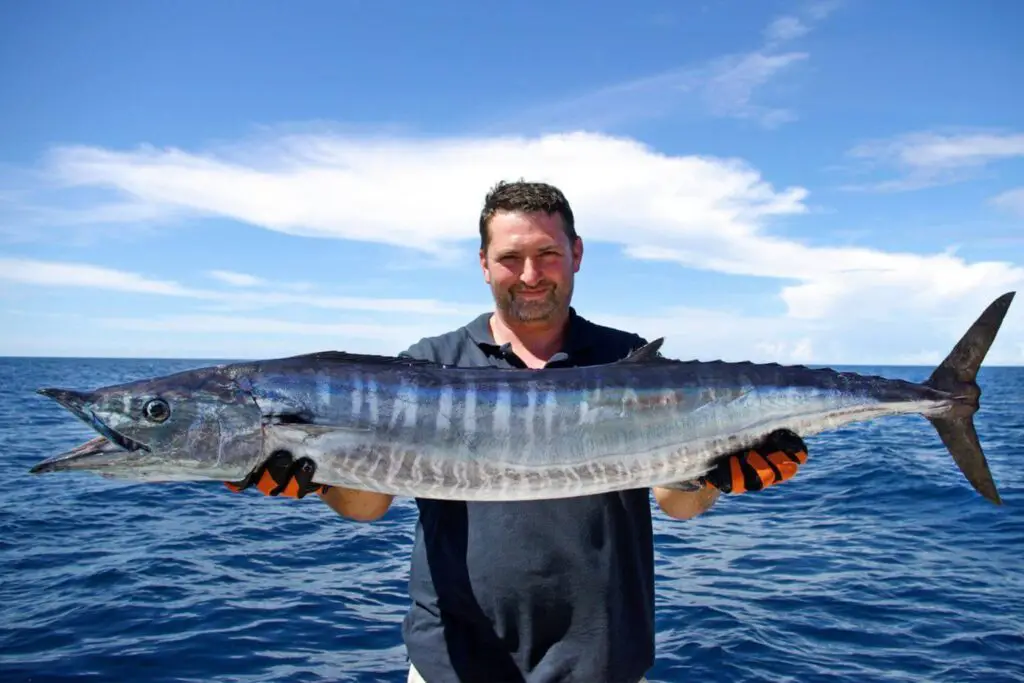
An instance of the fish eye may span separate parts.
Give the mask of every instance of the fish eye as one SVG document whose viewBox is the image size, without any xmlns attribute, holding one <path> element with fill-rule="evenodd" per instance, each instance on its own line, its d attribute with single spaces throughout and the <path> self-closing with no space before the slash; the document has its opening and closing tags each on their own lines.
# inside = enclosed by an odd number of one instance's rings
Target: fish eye
<svg viewBox="0 0 1024 683">
<path fill-rule="evenodd" d="M 170 415 L 170 406 L 164 399 L 156 398 L 148 401 L 143 407 L 143 414 L 148 420 L 159 423 L 165 421 Z"/>
</svg>

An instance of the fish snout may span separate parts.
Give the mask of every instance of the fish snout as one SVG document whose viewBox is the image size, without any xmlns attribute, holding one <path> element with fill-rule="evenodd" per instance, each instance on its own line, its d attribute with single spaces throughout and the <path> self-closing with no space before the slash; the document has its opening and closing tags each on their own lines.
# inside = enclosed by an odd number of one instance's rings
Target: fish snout
<svg viewBox="0 0 1024 683">
<path fill-rule="evenodd" d="M 56 388 L 43 388 L 37 390 L 37 393 L 52 399 L 68 410 L 78 415 L 83 415 L 85 407 L 89 400 L 89 394 L 82 392 L 73 390 Z"/>
</svg>

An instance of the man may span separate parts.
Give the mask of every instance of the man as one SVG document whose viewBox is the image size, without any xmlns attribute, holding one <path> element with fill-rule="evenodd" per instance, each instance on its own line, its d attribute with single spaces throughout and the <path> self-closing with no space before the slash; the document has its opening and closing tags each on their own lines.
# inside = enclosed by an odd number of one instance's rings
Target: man
<svg viewBox="0 0 1024 683">
<path fill-rule="evenodd" d="M 408 681 L 498 683 L 506 681 L 615 683 L 640 682 L 654 660 L 654 574 L 650 493 L 643 489 L 559 500 L 519 502 L 465 502 L 416 500 L 419 512 L 409 585 L 412 604 L 402 630 L 411 663 Z M 453 331 L 416 342 L 403 355 L 456 365 L 534 368 L 612 363 L 647 342 L 636 334 L 593 324 L 569 306 L 584 252 L 570 206 L 559 190 L 545 183 L 499 183 L 486 197 L 480 220 L 480 265 L 495 302 L 494 310 Z M 663 513 L 683 521 L 709 510 L 721 492 L 756 491 L 791 477 L 806 458 L 805 444 L 793 433 L 778 433 L 755 452 L 735 454 L 689 490 L 655 488 L 652 493 Z M 285 457 L 268 465 L 252 479 L 264 493 L 302 496 L 314 489 L 340 516 L 369 522 L 385 514 L 393 499 L 389 495 L 310 485 L 311 471 Z"/>
</svg>

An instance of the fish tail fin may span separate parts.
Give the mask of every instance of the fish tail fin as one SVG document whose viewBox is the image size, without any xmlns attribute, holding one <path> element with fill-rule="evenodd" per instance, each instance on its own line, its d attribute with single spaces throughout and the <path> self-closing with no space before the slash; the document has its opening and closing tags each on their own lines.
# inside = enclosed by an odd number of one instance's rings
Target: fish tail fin
<svg viewBox="0 0 1024 683">
<path fill-rule="evenodd" d="M 1002 502 L 977 435 L 973 417 L 979 408 L 981 392 L 976 380 L 978 372 L 998 332 L 1015 293 L 1009 292 L 994 300 L 981 314 L 924 384 L 934 389 L 951 394 L 960 402 L 945 414 L 927 416 L 958 467 L 975 490 L 997 506 Z"/>
</svg>

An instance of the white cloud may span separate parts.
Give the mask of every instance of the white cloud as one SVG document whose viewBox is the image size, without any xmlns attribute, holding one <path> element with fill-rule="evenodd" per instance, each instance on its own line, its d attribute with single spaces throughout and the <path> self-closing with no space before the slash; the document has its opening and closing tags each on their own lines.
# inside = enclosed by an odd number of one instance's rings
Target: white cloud
<svg viewBox="0 0 1024 683">
<path fill-rule="evenodd" d="M 233 287 L 246 288 L 262 287 L 266 289 L 278 289 L 294 291 L 308 291 L 313 289 L 313 284 L 306 282 L 289 282 L 273 281 L 250 274 L 227 270 L 213 270 L 206 273 L 209 277 Z"/>
<path fill-rule="evenodd" d="M 987 295 L 979 294 L 953 305 L 882 320 L 865 319 L 856 312 L 837 311 L 823 319 L 793 318 L 783 315 L 751 314 L 725 309 L 712 310 L 692 307 L 669 307 L 634 315 L 594 313 L 590 316 L 597 322 L 635 331 L 648 339 L 665 337 L 663 350 L 666 355 L 683 359 L 770 362 L 789 364 L 922 364 L 930 367 L 940 362 L 991 300 Z M 1024 335 L 1024 318 L 1015 306 L 1008 316 L 985 361 L 986 366 L 1024 363 L 1024 345 L 1016 341 Z"/>
<path fill-rule="evenodd" d="M 985 284 L 961 297 L 912 302 L 900 315 L 879 316 L 873 307 L 883 307 L 888 299 L 899 299 L 903 293 L 893 286 L 849 292 L 851 299 L 812 316 L 745 313 L 737 310 L 658 305 L 649 300 L 634 314 L 613 313 L 591 304 L 583 313 L 595 321 L 638 332 L 650 338 L 666 337 L 665 353 L 676 357 L 792 363 L 934 363 L 943 357 L 987 303 L 995 287 Z M 45 311 L 6 311 L 13 316 L 53 319 L 58 316 L 61 335 L 37 334 L 35 343 L 13 334 L 4 339 L 4 353 L 70 355 L 80 354 L 234 358 L 274 357 L 330 348 L 377 353 L 396 353 L 421 337 L 441 333 L 462 324 L 482 307 L 427 309 L 429 316 L 370 317 L 376 308 L 401 308 L 394 303 L 368 300 L 342 323 L 302 320 L 293 306 L 281 317 L 193 314 L 140 317 L 117 317 L 79 313 L 56 316 Z M 171 282 L 159 283 L 141 276 L 81 268 L 62 269 L 30 264 L 38 272 L 76 273 L 76 277 L 33 278 L 35 285 L 96 286 L 123 291 L 143 291 L 159 296 L 193 291 Z M 1021 315 L 1013 310 L 987 361 L 988 365 L 1024 362 L 1024 346 L 1015 341 L 1024 335 Z M 0 263 L 1 272 L 17 272 L 7 263 Z M 113 338 L 106 330 L 117 330 Z"/>
<path fill-rule="evenodd" d="M 205 336 L 215 355 L 252 356 L 250 341 L 258 338 L 257 348 L 278 355 L 309 352 L 313 350 L 334 349 L 389 354 L 396 354 L 424 336 L 442 333 L 466 321 L 461 316 L 437 316 L 398 323 L 362 322 L 330 323 L 299 321 L 286 318 L 196 315 L 145 318 L 123 317 L 98 318 L 95 322 L 102 326 L 123 333 L 137 332 L 158 334 L 165 342 L 170 334 L 178 337 Z M 180 342 L 187 347 L 189 342 Z"/>
<path fill-rule="evenodd" d="M 747 314 L 727 309 L 714 310 L 688 306 L 665 307 L 652 313 L 636 314 L 606 314 L 593 316 L 595 321 L 624 329 L 633 330 L 650 340 L 659 337 L 666 338 L 663 350 L 667 355 L 686 359 L 713 360 L 745 360 L 790 363 L 804 363 L 814 361 L 814 339 L 826 325 L 812 321 L 789 321 L 784 316 Z"/>
<path fill-rule="evenodd" d="M 290 294 L 277 291 L 222 291 L 188 287 L 174 281 L 151 279 L 139 274 L 89 264 L 0 257 L 0 280 L 39 286 L 82 288 L 169 296 L 215 303 L 226 309 L 258 309 L 285 305 L 326 309 L 429 315 L 464 315 L 479 312 L 480 304 L 444 302 L 429 298 L 392 298 L 352 297 L 312 294 Z"/>
<path fill-rule="evenodd" d="M 7 355 L 142 358 L 254 359 L 280 357 L 326 350 L 337 350 L 395 355 L 425 335 L 442 333 L 463 320 L 420 318 L 418 324 L 375 324 L 367 323 L 333 324 L 302 323 L 285 318 L 256 318 L 196 315 L 192 316 L 145 318 L 88 318 L 70 319 L 62 315 L 60 321 L 43 327 L 44 334 L 30 334 L 19 328 L 0 337 L 0 353 Z M 48 333 L 59 325 L 60 333 Z"/>
<path fill-rule="evenodd" d="M 775 18 L 762 30 L 763 44 L 753 49 L 711 57 L 649 75 L 599 87 L 592 90 L 514 112 L 497 127 L 513 126 L 517 130 L 553 130 L 576 129 L 610 131 L 623 123 L 662 117 L 683 111 L 689 113 L 700 110 L 712 116 L 754 121 L 768 129 L 797 119 L 797 114 L 789 108 L 772 106 L 759 102 L 758 97 L 771 82 L 809 58 L 809 53 L 801 51 L 777 52 L 786 44 L 804 36 L 839 7 L 840 2 L 811 2 L 803 11 L 803 17 L 788 15 Z"/>
<path fill-rule="evenodd" d="M 900 354 L 945 354 L 945 345 L 995 296 L 1024 283 L 1024 268 L 1005 261 L 970 261 L 950 251 L 923 254 L 827 245 L 828 225 L 819 226 L 816 246 L 772 233 L 775 221 L 806 219 L 808 191 L 800 187 L 776 188 L 743 160 L 663 153 L 627 138 L 587 133 L 567 133 L 547 136 L 425 139 L 328 135 L 289 135 L 227 150 L 200 151 L 143 149 L 120 151 L 81 146 L 57 149 L 49 158 L 51 176 L 77 187 L 110 188 L 156 210 L 233 219 L 261 229 L 301 235 L 392 244 L 435 257 L 475 244 L 475 218 L 485 191 L 497 180 L 522 177 L 552 181 L 568 193 L 585 241 L 617 244 L 633 259 L 668 261 L 699 270 L 762 278 L 784 307 L 784 315 L 759 317 L 688 310 L 679 313 L 680 354 L 698 344 L 703 351 L 744 357 L 759 353 L 805 362 L 815 359 L 879 358 L 889 348 Z M 228 291 L 202 289 L 91 265 L 0 260 L 0 278 L 33 283 L 139 291 L 188 298 L 233 309 L 262 309 L 282 305 L 375 312 L 384 311 L 464 316 L 478 312 L 487 292 L 476 292 L 467 304 L 424 299 L 381 299 L 293 293 L 256 275 L 227 270 L 212 276 L 232 285 Z M 657 331 L 676 313 L 666 312 L 637 322 Z M 905 157 L 911 159 L 971 158 L 948 150 Z M 620 283 L 641 293 L 645 284 L 640 279 Z M 199 318 L 162 324 L 197 325 Z"/>
<path fill-rule="evenodd" d="M 139 274 L 80 263 L 51 262 L 32 259 L 6 258 L 0 257 L 0 279 L 26 284 L 42 286 L 59 286 L 82 287 L 125 292 L 154 294 L 179 297 L 198 296 L 196 292 L 171 281 L 149 279 Z"/>
<path fill-rule="evenodd" d="M 590 91 L 512 112 L 497 122 L 492 128 L 542 131 L 572 129 L 610 131 L 626 123 L 667 117 L 680 112 L 691 114 L 698 111 L 715 117 L 753 120 L 768 129 L 797 118 L 788 108 L 767 106 L 756 101 L 759 91 L 773 79 L 809 56 L 804 52 L 777 54 L 756 50 L 716 57 L 697 64 L 691 64 L 621 82 L 599 87 Z"/>
<path fill-rule="evenodd" d="M 727 57 L 717 60 L 711 64 L 705 77 L 704 97 L 712 113 L 719 116 L 759 120 L 762 125 L 770 128 L 796 119 L 796 114 L 788 109 L 761 106 L 753 103 L 753 94 L 781 72 L 794 64 L 808 59 L 809 55 L 803 52 L 792 52 L 781 54 L 767 54 L 762 51 Z"/>
<path fill-rule="evenodd" d="M 805 188 L 776 188 L 740 160 L 663 154 L 629 139 L 582 133 L 561 135 L 440 140 L 291 136 L 258 147 L 259 161 L 246 163 L 223 154 L 147 149 L 122 152 L 85 147 L 59 149 L 51 156 L 54 174 L 77 185 L 114 187 L 154 206 L 240 220 L 253 226 L 294 234 L 394 244 L 437 254 L 473 239 L 472 219 L 486 190 L 497 179 L 523 177 L 548 180 L 560 186 L 571 199 L 584 239 L 621 244 L 633 258 L 675 261 L 693 268 L 774 279 L 792 318 L 822 318 L 838 312 L 881 319 L 911 311 L 932 311 L 958 301 L 975 306 L 974 294 L 992 295 L 1021 282 L 1024 270 L 1006 262 L 969 262 L 950 253 L 891 253 L 875 249 L 812 246 L 770 234 L 771 221 L 807 213 Z M 441 302 L 405 301 L 385 303 L 335 297 L 300 297 L 274 291 L 252 297 L 260 305 L 293 301 L 323 307 L 403 310 L 423 306 L 451 310 Z M 233 292 L 227 301 L 245 304 L 244 292 Z M 224 300 L 225 295 L 193 292 L 189 295 Z"/>
<path fill-rule="evenodd" d="M 326 136 L 289 136 L 260 147 L 260 165 L 242 163 L 221 155 L 150 149 L 122 152 L 86 147 L 60 148 L 50 156 L 53 174 L 72 184 L 114 188 L 169 210 L 187 209 L 197 215 L 226 217 L 266 229 L 299 235 L 339 238 L 390 244 L 434 253 L 473 237 L 472 219 L 486 190 L 499 178 L 546 178 L 560 184 L 571 195 L 593 238 L 620 241 L 623 227 L 636 234 L 684 236 L 744 231 L 765 216 L 803 212 L 804 189 L 794 187 L 778 193 L 751 168 L 739 161 L 690 156 L 666 156 L 632 140 L 584 133 L 528 137 L 504 137 L 469 139 L 360 139 Z"/>
<path fill-rule="evenodd" d="M 930 133 L 912 133 L 892 140 L 861 145 L 853 150 L 854 156 L 868 156 L 892 160 L 902 167 L 914 169 L 941 170 L 983 165 L 992 161 L 1024 155 L 1024 135 L 1019 134 L 1009 135 L 981 134 L 945 135 Z"/>
<path fill-rule="evenodd" d="M 854 147 L 848 152 L 851 157 L 868 161 L 872 165 L 891 166 L 903 173 L 902 177 L 879 182 L 850 186 L 854 189 L 872 189 L 886 191 L 901 191 L 918 189 L 955 182 L 968 178 L 979 169 L 997 162 L 1024 156 L 1024 133 L 970 132 L 948 133 L 926 132 L 914 132 L 887 139 L 867 141 Z"/>
<path fill-rule="evenodd" d="M 588 309 L 583 313 L 594 321 L 638 332 L 650 339 L 666 337 L 665 354 L 686 359 L 797 363 L 885 363 L 933 365 L 940 361 L 988 301 L 978 298 L 976 307 L 929 316 L 920 315 L 873 324 L 840 313 L 822 321 L 688 307 L 644 308 L 643 314 L 613 314 L 606 311 Z M 6 336 L 3 341 L 3 353 L 19 354 L 226 358 L 270 358 L 327 349 L 394 354 L 424 336 L 443 333 L 466 321 L 463 316 L 427 316 L 386 321 L 352 320 L 342 323 L 312 322 L 285 317 L 190 315 L 147 317 L 118 317 L 58 316 L 62 335 Z M 1019 314 L 1011 313 L 985 364 L 1024 363 L 1024 344 L 1015 341 L 1024 333 Z M 45 312 L 25 311 L 20 316 L 54 318 Z"/>
<path fill-rule="evenodd" d="M 220 270 L 214 270 L 207 273 L 213 278 L 230 285 L 240 287 L 253 287 L 267 284 L 266 280 L 252 275 L 230 271 Z"/>
<path fill-rule="evenodd" d="M 912 312 L 937 312 L 962 303 L 968 306 L 978 305 L 975 295 L 989 296 L 1020 285 L 1024 280 L 1024 269 L 1007 262 L 969 262 L 950 253 L 934 254 L 892 253 L 876 249 L 844 247 L 813 247 L 752 231 L 734 236 L 707 236 L 700 249 L 679 249 L 657 246 L 626 246 L 626 252 L 635 258 L 678 262 L 687 266 L 736 275 L 752 275 L 792 283 L 781 285 L 780 296 L 787 306 L 789 317 L 797 319 L 822 319 L 837 315 L 851 315 L 863 320 L 886 320 Z"/>
<path fill-rule="evenodd" d="M 1000 208 L 1024 217 L 1024 187 L 1020 187 L 1003 192 L 991 199 L 991 203 Z"/>
<path fill-rule="evenodd" d="M 814 21 L 819 21 L 823 20 L 836 11 L 845 3 L 845 0 L 818 0 L 807 5 L 805 10 L 808 17 Z"/>
<path fill-rule="evenodd" d="M 777 49 L 810 33 L 816 24 L 822 21 L 839 7 L 839 2 L 811 2 L 805 9 L 803 18 L 786 14 L 773 20 L 763 30 L 764 43 L 757 50 L 711 60 L 707 65 L 693 72 L 701 84 L 704 99 L 712 113 L 718 116 L 757 120 L 763 127 L 772 128 L 797 119 L 796 113 L 789 109 L 765 106 L 755 102 L 754 95 L 780 74 L 809 59 L 808 52 L 794 52 L 776 53 Z"/>
<path fill-rule="evenodd" d="M 783 16 L 771 22 L 765 30 L 764 35 L 765 39 L 768 44 L 773 44 L 790 41 L 803 36 L 810 31 L 809 26 L 796 17 L 790 16 Z"/>
</svg>

